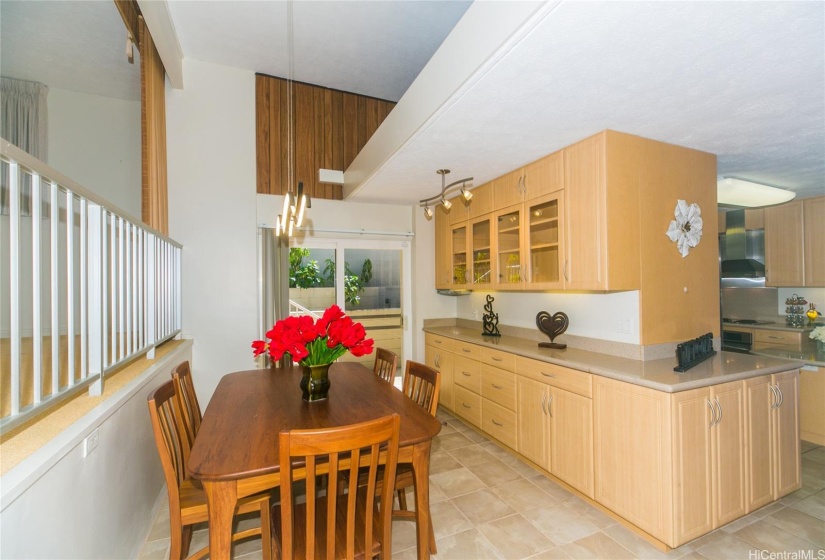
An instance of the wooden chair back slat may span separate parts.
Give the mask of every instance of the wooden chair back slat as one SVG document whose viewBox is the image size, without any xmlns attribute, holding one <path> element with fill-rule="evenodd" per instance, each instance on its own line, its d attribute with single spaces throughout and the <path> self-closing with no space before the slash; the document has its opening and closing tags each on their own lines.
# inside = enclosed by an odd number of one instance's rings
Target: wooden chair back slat
<svg viewBox="0 0 825 560">
<path fill-rule="evenodd" d="M 376 348 L 376 353 L 374 365 L 374 374 L 390 384 L 393 384 L 398 365 L 398 355 L 391 351 L 383 348 Z"/>
<path fill-rule="evenodd" d="M 402 387 L 402 391 L 411 399 L 435 417 L 437 410 L 440 389 L 440 372 L 423 364 L 407 360 L 406 367 Z"/>
<path fill-rule="evenodd" d="M 187 444 L 178 403 L 175 397 L 175 388 L 172 381 L 168 381 L 153 391 L 148 400 L 149 411 L 156 443 L 161 461 L 167 485 L 171 492 L 175 492 L 187 477 L 184 449 Z"/>
<path fill-rule="evenodd" d="M 191 448 L 199 430 L 202 420 L 202 413 L 195 390 L 189 362 L 184 361 L 172 370 L 172 379 L 174 383 L 179 404 L 186 433 L 188 446 L 187 453 Z"/>
<path fill-rule="evenodd" d="M 376 486 L 381 485 L 379 504 L 392 504 L 393 481 L 396 475 L 400 421 L 398 413 L 356 425 L 314 430 L 282 431 L 279 437 L 281 480 L 280 528 L 281 558 L 291 559 L 303 549 L 303 558 L 312 559 L 319 555 L 329 560 L 333 558 L 352 558 L 365 550 L 367 559 L 372 556 L 372 548 L 377 536 L 381 557 L 389 559 L 391 552 L 391 506 L 376 508 Z M 300 477 L 300 472 L 292 467 L 294 462 L 303 463 L 306 476 L 306 497 L 305 520 L 299 520 L 295 513 L 293 483 Z M 325 530 L 324 535 L 316 534 L 317 515 L 322 501 L 325 509 Z M 369 480 L 365 490 L 358 487 L 359 467 L 369 467 Z M 322 476 L 327 482 L 325 497 L 318 497 L 317 484 Z M 339 480 L 348 480 L 346 494 L 338 489 Z M 383 455 L 383 469 L 379 469 L 379 461 Z M 374 528 L 380 531 L 380 535 L 373 534 Z"/>
</svg>

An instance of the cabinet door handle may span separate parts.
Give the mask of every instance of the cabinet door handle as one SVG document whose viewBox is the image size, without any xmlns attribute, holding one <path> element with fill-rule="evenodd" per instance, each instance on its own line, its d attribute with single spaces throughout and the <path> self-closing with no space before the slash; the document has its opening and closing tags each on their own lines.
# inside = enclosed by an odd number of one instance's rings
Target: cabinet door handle
<svg viewBox="0 0 825 560">
<path fill-rule="evenodd" d="M 769 387 L 773 396 L 773 401 L 770 407 L 771 410 L 777 408 L 779 400 L 779 398 L 775 388 L 773 385 L 769 385 Z"/>
<path fill-rule="evenodd" d="M 563 264 L 563 274 L 565 281 L 569 281 L 567 270 L 568 261 L 567 263 L 566 259 Z"/>
<path fill-rule="evenodd" d="M 552 404 L 553 395 L 551 394 L 548 399 L 547 404 L 547 408 L 549 415 L 551 418 L 553 417 L 552 410 L 551 406 Z"/>
<path fill-rule="evenodd" d="M 523 177 L 519 177 L 517 185 L 517 193 L 521 193 L 522 191 L 522 189 Z"/>
<path fill-rule="evenodd" d="M 491 419 L 491 420 L 494 425 L 502 427 L 504 424 L 498 422 L 494 419 Z"/>
<path fill-rule="evenodd" d="M 718 412 L 718 415 L 716 423 L 718 425 L 722 420 L 722 411 L 721 406 L 717 397 L 714 398 Z"/>
<path fill-rule="evenodd" d="M 710 399 L 706 398 L 706 402 L 710 410 L 711 414 L 711 420 L 708 427 L 709 429 L 712 428 L 715 422 L 715 417 L 716 415 L 715 410 L 712 403 L 711 403 Z"/>
<path fill-rule="evenodd" d="M 462 402 L 463 407 L 466 408 L 470 409 L 471 407 L 472 406 L 465 404 L 467 403 Z"/>
<path fill-rule="evenodd" d="M 442 344 L 442 341 L 437 339 L 433 341 L 435 342 L 434 343 L 438 344 Z"/>
<path fill-rule="evenodd" d="M 526 195 L 527 191 L 527 177 L 528 179 L 527 173 L 525 173 L 523 179 L 523 185 L 522 194 Z"/>
<path fill-rule="evenodd" d="M 545 407 L 545 403 L 547 396 L 548 395 L 544 394 L 542 396 L 541 404 L 542 412 L 546 415 L 548 414 L 546 409 Z"/>
<path fill-rule="evenodd" d="M 472 349 L 464 348 L 462 348 L 462 351 L 466 353 L 471 353 L 472 351 Z"/>
<path fill-rule="evenodd" d="M 776 389 L 779 395 L 779 402 L 777 406 L 777 409 L 781 407 L 784 401 L 784 396 L 779 385 L 776 385 Z"/>
<path fill-rule="evenodd" d="M 546 373 L 542 371 L 541 370 L 540 374 L 546 377 L 555 378 L 556 376 L 557 375 L 551 374 Z"/>
<path fill-rule="evenodd" d="M 783 340 L 784 338 L 785 337 L 779 336 L 767 335 L 767 338 Z"/>
<path fill-rule="evenodd" d="M 465 371 L 462 371 L 462 375 L 469 377 L 472 375 L 472 374 Z"/>
<path fill-rule="evenodd" d="M 491 357 L 492 360 L 498 362 L 503 362 L 503 358 Z"/>
<path fill-rule="evenodd" d="M 491 383 L 492 387 L 496 389 L 500 389 L 504 388 L 493 383 Z"/>
</svg>

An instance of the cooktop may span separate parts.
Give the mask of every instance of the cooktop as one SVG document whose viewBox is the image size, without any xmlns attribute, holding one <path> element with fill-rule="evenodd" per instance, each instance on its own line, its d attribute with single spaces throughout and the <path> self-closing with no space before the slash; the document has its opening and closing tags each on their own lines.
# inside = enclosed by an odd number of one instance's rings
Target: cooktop
<svg viewBox="0 0 825 560">
<path fill-rule="evenodd" d="M 773 324 L 776 322 L 765 320 L 745 319 L 741 319 L 723 318 L 722 323 L 740 324 L 759 325 L 764 325 Z"/>
</svg>

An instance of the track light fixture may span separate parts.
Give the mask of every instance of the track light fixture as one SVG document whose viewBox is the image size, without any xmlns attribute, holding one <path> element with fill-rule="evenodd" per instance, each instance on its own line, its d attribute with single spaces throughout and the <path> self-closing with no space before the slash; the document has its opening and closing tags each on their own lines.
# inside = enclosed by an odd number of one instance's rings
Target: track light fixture
<svg viewBox="0 0 825 560">
<path fill-rule="evenodd" d="M 446 198 L 447 193 L 456 188 L 460 188 L 460 195 L 466 203 L 472 199 L 472 193 L 466 184 L 472 182 L 473 177 L 470 177 L 456 181 L 448 185 L 445 185 L 446 179 L 446 175 L 450 173 L 450 169 L 440 169 L 436 171 L 442 178 L 442 187 L 440 193 L 434 196 L 419 201 L 419 206 L 423 206 L 426 219 L 431 219 L 434 213 L 432 208 L 430 207 L 430 203 L 441 204 L 445 210 L 449 210 L 453 204 Z"/>
</svg>

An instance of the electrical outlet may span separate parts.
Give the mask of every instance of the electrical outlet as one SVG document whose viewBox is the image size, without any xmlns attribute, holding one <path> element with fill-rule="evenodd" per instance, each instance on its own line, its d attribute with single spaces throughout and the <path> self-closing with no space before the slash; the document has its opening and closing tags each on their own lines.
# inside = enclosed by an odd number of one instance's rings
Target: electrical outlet
<svg viewBox="0 0 825 560">
<path fill-rule="evenodd" d="M 631 318 L 621 318 L 618 323 L 618 327 L 617 329 L 619 333 L 624 334 L 632 334 L 633 322 Z"/>
<path fill-rule="evenodd" d="M 98 446 L 99 440 L 99 429 L 95 429 L 92 433 L 83 440 L 83 456 L 84 458 L 94 451 L 94 449 Z"/>
<path fill-rule="evenodd" d="M 476 309 L 473 310 L 474 319 L 477 321 L 479 319 L 478 314 L 478 310 Z"/>
</svg>

